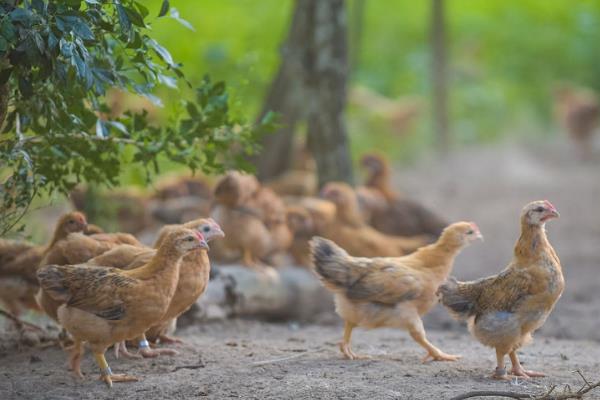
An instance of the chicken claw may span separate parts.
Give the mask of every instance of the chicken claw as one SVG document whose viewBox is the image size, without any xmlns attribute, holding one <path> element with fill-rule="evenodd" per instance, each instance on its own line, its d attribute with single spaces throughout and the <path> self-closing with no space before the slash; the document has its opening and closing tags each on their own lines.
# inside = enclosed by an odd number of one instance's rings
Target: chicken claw
<svg viewBox="0 0 600 400">
<path fill-rule="evenodd" d="M 432 352 L 427 354 L 422 360 L 423 364 L 424 363 L 428 362 L 431 358 L 432 361 L 449 361 L 453 362 L 458 360 L 463 357 L 459 355 L 452 355 L 444 353 L 440 351 L 436 352 Z"/>
<path fill-rule="evenodd" d="M 524 370 L 522 367 L 518 368 L 513 367 L 511 371 L 511 373 L 515 376 L 517 376 L 525 379 L 537 377 L 544 377 L 547 376 L 543 373 L 534 371 Z"/>
<path fill-rule="evenodd" d="M 341 342 L 339 346 L 340 347 L 340 351 L 343 353 L 345 358 L 351 360 L 368 360 L 372 359 L 372 357 L 368 355 L 358 355 L 352 351 L 350 344 L 348 343 Z"/>
<path fill-rule="evenodd" d="M 509 381 L 512 380 L 512 376 L 508 374 L 505 368 L 496 368 L 494 372 L 491 377 L 492 379 L 499 380 L 505 380 Z"/>
<path fill-rule="evenodd" d="M 166 335 L 159 335 L 158 338 L 161 344 L 184 344 L 185 342 L 181 339 L 174 337 L 173 337 Z"/>
<path fill-rule="evenodd" d="M 101 374 L 100 379 L 101 380 L 105 382 L 109 388 L 112 388 L 113 384 L 113 382 L 136 382 L 140 380 L 138 377 L 130 375 L 124 374 L 115 374 L 109 373 L 111 374 Z"/>
<path fill-rule="evenodd" d="M 154 358 L 159 356 L 160 355 L 167 355 L 172 356 L 177 355 L 180 353 L 179 352 L 173 349 L 153 349 L 149 347 L 145 347 L 140 349 L 139 353 L 140 353 L 142 357 L 147 358 Z"/>
</svg>

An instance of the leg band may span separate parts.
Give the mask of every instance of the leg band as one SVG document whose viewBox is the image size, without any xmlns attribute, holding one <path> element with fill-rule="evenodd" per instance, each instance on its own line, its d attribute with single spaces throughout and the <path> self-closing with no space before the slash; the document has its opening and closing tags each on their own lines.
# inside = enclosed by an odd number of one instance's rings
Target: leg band
<svg viewBox="0 0 600 400">
<path fill-rule="evenodd" d="M 144 339 L 145 340 L 140 340 L 138 344 L 138 348 L 142 349 L 147 348 L 149 348 L 149 343 L 148 341 Z"/>
</svg>

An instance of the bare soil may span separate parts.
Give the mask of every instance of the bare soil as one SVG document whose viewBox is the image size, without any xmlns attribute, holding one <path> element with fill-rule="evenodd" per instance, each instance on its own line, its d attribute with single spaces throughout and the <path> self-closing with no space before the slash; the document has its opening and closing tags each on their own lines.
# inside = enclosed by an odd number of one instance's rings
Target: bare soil
<svg viewBox="0 0 600 400">
<path fill-rule="evenodd" d="M 353 341 L 356 352 L 374 355 L 374 360 L 346 361 L 336 347 L 342 333 L 337 317 L 321 318 L 320 324 L 276 323 L 237 320 L 188 326 L 177 333 L 188 342 L 179 348 L 181 355 L 151 360 L 117 360 L 109 353 L 107 358 L 114 371 L 134 374 L 142 378 L 141 382 L 116 384 L 110 391 L 97 378 L 97 369 L 88 353 L 83 362 L 84 381 L 75 378 L 66 370 L 66 354 L 58 348 L 16 348 L 9 332 L 0 337 L 0 399 L 188 399 L 192 398 L 297 399 L 444 399 L 473 390 L 498 390 L 541 393 L 554 385 L 569 385 L 576 390 L 581 386 L 581 380 L 573 371 L 579 369 L 591 380 L 600 380 L 600 165 L 596 162 L 581 163 L 562 143 L 547 144 L 542 140 L 529 145 L 509 144 L 500 147 L 465 149 L 444 160 L 432 158 L 412 167 L 399 170 L 396 178 L 405 195 L 421 200 L 452 220 L 472 220 L 478 223 L 487 241 L 467 248 L 459 257 L 453 273 L 461 280 L 498 273 L 510 259 L 519 228 L 518 217 L 521 207 L 533 199 L 548 199 L 559 209 L 561 218 L 548 224 L 548 234 L 562 261 L 567 284 L 563 297 L 533 343 L 522 350 L 521 357 L 526 368 L 546 372 L 549 377 L 526 381 L 499 382 L 488 379 L 495 365 L 493 351 L 480 345 L 469 336 L 464 326 L 451 320 L 440 306 L 424 319 L 430 339 L 446 352 L 464 356 L 456 363 L 420 363 L 424 353 L 405 332 L 394 330 L 356 331 Z M 585 398 L 600 399 L 600 389 Z"/>
</svg>

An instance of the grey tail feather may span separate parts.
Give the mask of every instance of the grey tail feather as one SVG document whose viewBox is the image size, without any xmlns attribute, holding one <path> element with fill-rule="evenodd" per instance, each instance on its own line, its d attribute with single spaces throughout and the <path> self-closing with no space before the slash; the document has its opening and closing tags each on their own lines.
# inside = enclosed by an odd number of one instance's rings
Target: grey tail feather
<svg viewBox="0 0 600 400">
<path fill-rule="evenodd" d="M 436 292 L 441 303 L 446 306 L 455 319 L 464 320 L 475 314 L 475 305 L 473 301 L 460 292 L 459 287 L 462 283 L 457 281 L 454 277 L 450 277 L 445 283 L 440 286 Z"/>
<path fill-rule="evenodd" d="M 344 287 L 348 277 L 347 262 L 349 256 L 347 252 L 332 241 L 320 237 L 314 236 L 310 242 L 311 253 L 315 267 L 315 271 L 320 278 L 336 286 Z"/>
</svg>

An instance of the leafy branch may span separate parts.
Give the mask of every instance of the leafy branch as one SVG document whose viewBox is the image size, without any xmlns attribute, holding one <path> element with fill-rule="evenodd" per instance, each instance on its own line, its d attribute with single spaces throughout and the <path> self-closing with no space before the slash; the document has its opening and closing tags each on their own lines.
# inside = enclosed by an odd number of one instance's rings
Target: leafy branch
<svg viewBox="0 0 600 400">
<path fill-rule="evenodd" d="M 169 160 L 206 173 L 216 173 L 228 168 L 249 168 L 246 158 L 257 151 L 258 138 L 274 128 L 275 116 L 271 113 L 256 125 L 231 116 L 227 91 L 224 82 L 212 82 L 207 76 L 196 89 L 193 98 L 181 98 L 177 113 L 170 115 L 166 126 L 149 123 L 147 112 L 116 115 L 106 102 L 107 90 L 113 88 L 145 97 L 158 106 L 162 103 L 155 90 L 161 87 L 178 90 L 183 86 L 192 87 L 167 49 L 150 36 L 149 10 L 138 0 L 71 0 L 59 2 L 44 0 L 0 1 L 0 164 L 0 236 L 14 228 L 36 195 L 68 192 L 80 182 L 117 186 L 122 169 L 136 166 L 145 170 L 148 181 L 159 170 L 160 160 Z M 170 17 L 193 29 L 168 2 L 164 0 L 157 18 Z"/>
</svg>

